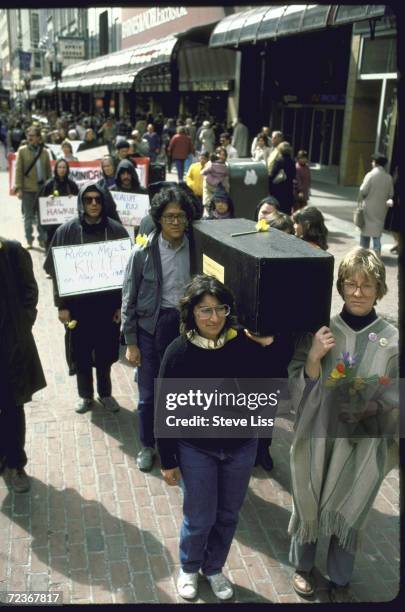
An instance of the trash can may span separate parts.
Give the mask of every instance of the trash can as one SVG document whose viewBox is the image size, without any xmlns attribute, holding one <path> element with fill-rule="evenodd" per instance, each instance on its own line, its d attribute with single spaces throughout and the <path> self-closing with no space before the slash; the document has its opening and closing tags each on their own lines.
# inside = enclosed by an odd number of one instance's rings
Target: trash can
<svg viewBox="0 0 405 612">
<path fill-rule="evenodd" d="M 254 220 L 256 208 L 261 199 L 268 195 L 268 174 L 266 166 L 263 162 L 257 162 L 247 158 L 228 159 L 229 167 L 230 195 L 233 201 L 235 210 L 235 217 Z"/>
</svg>

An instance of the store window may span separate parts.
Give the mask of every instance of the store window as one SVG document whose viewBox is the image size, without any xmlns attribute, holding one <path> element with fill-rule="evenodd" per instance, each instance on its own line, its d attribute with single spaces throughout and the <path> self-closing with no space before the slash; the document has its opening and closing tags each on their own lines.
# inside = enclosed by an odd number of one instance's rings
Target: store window
<svg viewBox="0 0 405 612">
<path fill-rule="evenodd" d="M 397 67 L 396 38 L 394 36 L 390 37 L 377 37 L 372 40 L 369 38 L 363 38 L 363 47 L 360 70 L 360 74 L 364 75 L 371 74 L 376 74 L 397 73 Z"/>
</svg>

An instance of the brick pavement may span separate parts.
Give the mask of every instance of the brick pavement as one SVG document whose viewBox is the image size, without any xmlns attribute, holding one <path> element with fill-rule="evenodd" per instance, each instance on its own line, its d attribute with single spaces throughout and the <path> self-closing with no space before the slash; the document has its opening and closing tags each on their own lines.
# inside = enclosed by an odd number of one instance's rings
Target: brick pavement
<svg viewBox="0 0 405 612">
<path fill-rule="evenodd" d="M 32 479 L 31 492 L 16 496 L 0 477 L 0 591 L 23 590 L 61 590 L 66 603 L 158 603 L 183 602 L 176 594 L 174 578 L 178 567 L 178 536 L 181 519 L 181 494 L 178 488 L 169 488 L 164 485 L 157 466 L 148 476 L 139 472 L 134 464 L 138 448 L 135 417 L 136 391 L 131 369 L 123 360 L 113 366 L 113 391 L 122 408 L 118 414 L 106 414 L 99 406 L 91 413 L 77 415 L 73 409 L 76 398 L 75 379 L 68 376 L 64 356 L 63 331 L 52 303 L 51 284 L 42 271 L 43 254 L 35 249 L 32 254 L 40 291 L 39 312 L 34 331 L 48 384 L 26 407 L 28 471 Z M 292 435 L 292 416 L 288 414 L 278 420 L 272 450 L 276 466 L 270 476 L 260 468 L 255 468 L 236 537 L 228 559 L 226 571 L 236 586 L 235 602 L 295 603 L 304 601 L 295 595 L 291 587 L 292 570 L 287 559 L 289 541 L 286 533 L 291 507 L 288 453 Z M 393 470 L 384 481 L 371 513 L 364 551 L 358 555 L 353 580 L 353 591 L 360 601 L 390 601 L 397 594 L 399 578 L 399 470 Z M 18 200 L 6 196 L 6 176 L 0 173 L 1 208 L 0 215 L 0 234 L 23 240 Z M 326 601 L 325 562 L 325 542 L 320 543 L 317 578 L 320 587 L 316 602 Z M 347 250 L 350 238 L 343 236 L 336 221 L 338 235 L 330 237 L 331 251 L 338 257 Z M 206 582 L 202 579 L 199 602 L 215 602 Z"/>
</svg>

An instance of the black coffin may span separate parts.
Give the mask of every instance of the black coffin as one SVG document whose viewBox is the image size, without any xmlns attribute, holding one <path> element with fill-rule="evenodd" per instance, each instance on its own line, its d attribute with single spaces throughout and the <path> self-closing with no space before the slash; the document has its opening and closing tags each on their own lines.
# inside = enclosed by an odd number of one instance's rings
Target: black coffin
<svg viewBox="0 0 405 612">
<path fill-rule="evenodd" d="M 334 266 L 334 257 L 323 250 L 311 246 L 302 240 L 272 228 L 267 232 L 231 237 L 234 233 L 255 230 L 255 223 L 245 219 L 197 221 L 193 223 L 193 237 L 194 243 L 192 273 L 205 273 L 215 276 L 234 292 L 240 322 L 254 333 L 265 335 L 281 332 L 315 332 L 322 326 L 329 324 Z"/>
<path fill-rule="evenodd" d="M 228 159 L 229 168 L 230 190 L 230 195 L 234 204 L 235 217 L 254 220 L 257 206 L 262 199 L 268 195 L 268 172 L 266 166 L 261 162 L 256 162 L 249 159 Z"/>
</svg>

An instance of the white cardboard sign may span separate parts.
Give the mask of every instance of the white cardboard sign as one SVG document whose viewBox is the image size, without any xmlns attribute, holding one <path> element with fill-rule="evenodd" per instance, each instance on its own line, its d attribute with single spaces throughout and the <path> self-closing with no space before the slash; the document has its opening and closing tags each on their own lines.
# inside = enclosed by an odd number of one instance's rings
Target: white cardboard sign
<svg viewBox="0 0 405 612">
<path fill-rule="evenodd" d="M 125 270 L 132 249 L 130 237 L 116 240 L 77 245 L 53 247 L 52 251 L 59 296 L 62 297 L 99 292 L 122 288 Z"/>
<path fill-rule="evenodd" d="M 150 203 L 148 194 L 138 194 L 126 192 L 118 192 L 112 191 L 110 192 L 113 197 L 116 204 L 118 213 L 124 226 L 139 226 L 142 218 L 148 214 Z"/>
<path fill-rule="evenodd" d="M 78 213 L 77 208 L 77 196 L 64 196 L 60 197 L 43 197 L 39 198 L 39 206 L 40 222 L 42 226 L 62 224 L 77 216 Z"/>
</svg>

